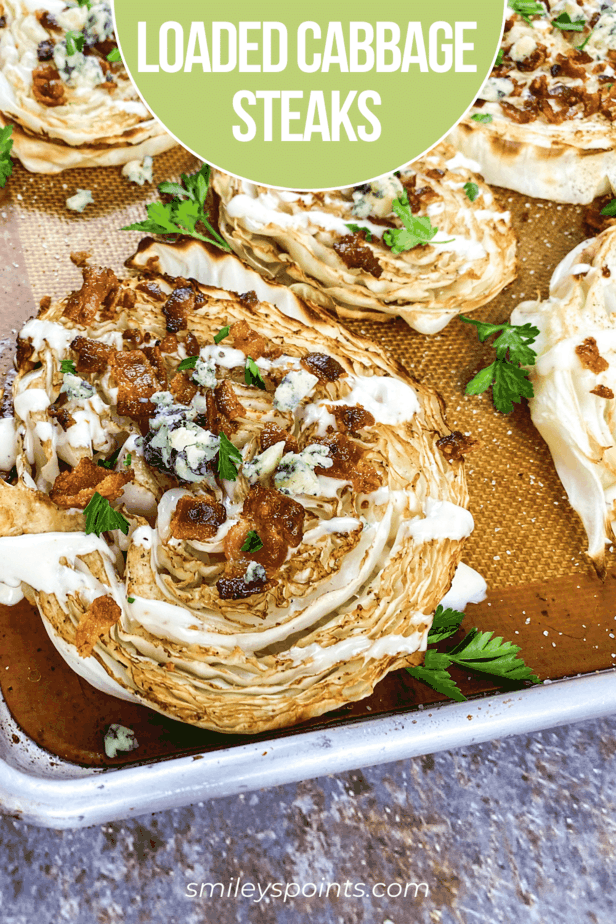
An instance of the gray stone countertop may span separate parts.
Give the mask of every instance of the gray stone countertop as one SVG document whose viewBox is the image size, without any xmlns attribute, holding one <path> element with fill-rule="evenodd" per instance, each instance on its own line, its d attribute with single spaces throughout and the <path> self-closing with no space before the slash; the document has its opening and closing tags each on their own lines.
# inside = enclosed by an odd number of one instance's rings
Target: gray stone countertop
<svg viewBox="0 0 616 924">
<path fill-rule="evenodd" d="M 475 924 L 612 924 L 616 918 L 616 721 L 613 717 L 266 790 L 78 831 L 51 832 L 0 816 L 0 921 L 4 924 L 210 924 Z"/>
</svg>

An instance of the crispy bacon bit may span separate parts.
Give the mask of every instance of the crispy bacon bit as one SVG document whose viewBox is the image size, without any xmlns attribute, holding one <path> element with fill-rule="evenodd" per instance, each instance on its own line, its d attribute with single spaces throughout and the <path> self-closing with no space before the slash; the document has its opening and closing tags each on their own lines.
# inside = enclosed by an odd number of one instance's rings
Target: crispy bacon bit
<svg viewBox="0 0 616 924">
<path fill-rule="evenodd" d="M 162 353 L 176 353 L 178 346 L 178 340 L 176 334 L 168 334 L 160 341 L 159 346 Z M 196 355 L 194 354 L 188 354 L 191 355 Z"/>
<path fill-rule="evenodd" d="M 169 389 L 174 398 L 175 402 L 186 405 L 190 404 L 198 389 L 194 382 L 188 376 L 183 373 L 177 373 L 173 378 L 170 383 Z"/>
<path fill-rule="evenodd" d="M 39 303 L 40 311 L 46 311 L 50 307 L 51 303 L 51 296 L 47 295 L 41 298 Z"/>
<path fill-rule="evenodd" d="M 34 353 L 34 347 L 31 342 L 22 339 L 18 337 L 17 341 L 16 358 L 16 364 L 19 371 L 28 371 L 33 368 L 34 363 L 30 361 L 32 356 Z"/>
<path fill-rule="evenodd" d="M 603 277 L 607 278 L 611 277 L 611 272 L 608 266 L 604 265 L 602 268 L 602 273 Z"/>
<path fill-rule="evenodd" d="M 251 560 L 263 565 L 269 577 L 275 573 L 286 560 L 288 549 L 297 547 L 302 540 L 305 515 L 303 505 L 271 488 L 254 485 L 245 500 L 240 522 L 231 528 L 224 541 L 224 553 L 229 562 L 245 561 L 247 565 Z M 263 544 L 262 548 L 253 553 L 243 552 L 241 548 L 250 530 L 256 531 Z"/>
<path fill-rule="evenodd" d="M 295 438 L 285 430 L 273 423 L 267 423 L 261 431 L 259 435 L 261 451 L 264 451 L 279 442 L 285 441 L 284 451 L 298 453 L 298 444 Z"/>
<path fill-rule="evenodd" d="M 118 472 L 108 470 L 95 464 L 89 457 L 80 460 L 79 464 L 69 472 L 63 472 L 58 475 L 50 492 L 49 496 L 56 505 L 63 508 L 77 508 L 84 509 L 96 492 L 108 500 L 116 500 L 121 494 L 125 485 L 134 479 L 134 471 Z"/>
<path fill-rule="evenodd" d="M 50 65 L 42 65 L 34 69 L 33 74 L 33 95 L 38 102 L 48 107 L 55 107 L 63 105 L 66 101 L 64 85 L 56 68 Z"/>
<path fill-rule="evenodd" d="M 133 349 L 139 346 L 143 340 L 143 334 L 138 328 L 127 328 L 122 334 L 122 339 L 127 342 Z"/>
<path fill-rule="evenodd" d="M 358 405 L 353 406 L 343 405 L 328 405 L 327 410 L 334 416 L 341 431 L 355 435 L 359 430 L 369 427 L 374 426 L 375 422 L 373 415 L 364 408 Z"/>
<path fill-rule="evenodd" d="M 426 171 L 426 175 L 433 180 L 438 181 L 445 176 L 445 171 L 439 168 L 433 168 Z"/>
<path fill-rule="evenodd" d="M 348 268 L 363 270 L 375 278 L 379 278 L 383 274 L 383 269 L 374 253 L 365 243 L 365 232 L 357 232 L 342 237 L 333 244 L 333 249 Z"/>
<path fill-rule="evenodd" d="M 462 461 L 466 455 L 481 445 L 481 441 L 471 437 L 468 437 L 459 431 L 453 431 L 452 433 L 438 440 L 436 444 L 448 461 Z"/>
<path fill-rule="evenodd" d="M 148 281 L 137 284 L 137 290 L 146 293 L 152 300 L 159 301 L 164 301 L 167 297 L 156 282 L 152 281 Z"/>
<path fill-rule="evenodd" d="M 319 378 L 320 381 L 327 381 L 331 382 L 335 381 L 347 373 L 341 364 L 327 354 L 315 352 L 305 355 L 301 361 L 301 365 L 311 373 Z"/>
<path fill-rule="evenodd" d="M 245 415 L 245 410 L 237 396 L 231 384 L 227 379 L 216 385 L 214 392 L 216 401 L 220 414 L 232 421 Z"/>
<path fill-rule="evenodd" d="M 612 389 L 607 386 L 599 385 L 592 389 L 590 393 L 605 399 L 614 399 L 614 393 Z"/>
<path fill-rule="evenodd" d="M 54 15 L 47 10 L 40 9 L 35 12 L 35 16 L 38 21 L 47 31 L 60 32 L 62 31 Z"/>
<path fill-rule="evenodd" d="M 206 407 L 205 422 L 203 426 L 215 435 L 219 435 L 222 431 L 228 438 L 231 435 L 234 429 L 229 420 L 221 412 L 215 395 L 213 391 L 209 389 L 206 392 Z"/>
<path fill-rule="evenodd" d="M 581 344 L 576 347 L 575 351 L 584 367 L 594 373 L 599 374 L 609 368 L 609 363 L 600 355 L 595 338 L 589 337 Z"/>
<path fill-rule="evenodd" d="M 328 446 L 330 458 L 334 461 L 331 468 L 318 467 L 314 469 L 316 474 L 343 480 L 351 481 L 354 489 L 360 493 L 369 493 L 381 486 L 381 479 L 376 470 L 363 458 L 364 452 L 360 446 L 343 434 L 336 434 L 330 437 L 314 437 L 313 442 Z"/>
<path fill-rule="evenodd" d="M 238 299 L 243 306 L 252 308 L 259 304 L 259 300 L 254 289 L 246 292 L 239 295 Z"/>
<path fill-rule="evenodd" d="M 250 357 L 255 360 L 264 357 L 270 359 L 274 359 L 282 355 L 283 351 L 282 349 L 253 330 L 244 319 L 231 325 L 230 330 L 230 337 L 235 348 L 242 351 L 245 355 Z"/>
<path fill-rule="evenodd" d="M 225 575 L 217 581 L 217 588 L 220 598 L 234 600 L 245 599 L 258 593 L 262 593 L 276 586 L 277 582 L 257 578 L 250 582 L 245 581 L 246 568 L 250 565 L 248 559 L 234 563 L 230 563 L 226 566 Z"/>
<path fill-rule="evenodd" d="M 112 269 L 87 265 L 82 268 L 83 282 L 81 289 L 72 293 L 69 297 L 63 316 L 85 326 L 91 323 L 96 317 L 102 307 L 106 308 L 115 305 L 120 284 Z"/>
<path fill-rule="evenodd" d="M 37 47 L 37 57 L 39 61 L 47 61 L 53 58 L 54 47 L 54 43 L 50 40 L 46 40 L 39 43 Z"/>
<path fill-rule="evenodd" d="M 200 344 L 197 338 L 193 333 L 189 331 L 186 335 L 184 342 L 186 352 L 188 356 L 194 356 L 199 354 L 200 350 Z"/>
<path fill-rule="evenodd" d="M 162 384 L 166 385 L 167 381 L 167 376 L 166 367 L 160 346 L 143 346 L 142 351 L 147 358 L 154 369 L 157 380 Z"/>
<path fill-rule="evenodd" d="M 528 57 L 516 62 L 516 66 L 519 71 L 526 72 L 532 72 L 544 64 L 547 57 L 547 47 L 539 42 L 535 49 Z"/>
<path fill-rule="evenodd" d="M 78 355 L 76 366 L 77 371 L 81 374 L 88 373 L 103 373 L 107 367 L 111 356 L 115 353 L 115 348 L 109 345 L 79 336 L 71 342 L 71 347 Z"/>
<path fill-rule="evenodd" d="M 87 611 L 82 616 L 76 629 L 75 642 L 78 652 L 83 658 L 91 655 L 96 644 L 101 637 L 111 629 L 121 618 L 122 612 L 120 608 L 110 595 L 106 595 L 97 598 L 91 603 Z"/>
<path fill-rule="evenodd" d="M 119 415 L 140 418 L 151 416 L 155 410 L 154 404 L 149 400 L 153 394 L 166 389 L 166 376 L 162 374 L 156 354 L 152 351 L 159 348 L 147 348 L 143 350 L 121 351 L 112 354 L 109 364 L 119 390 L 117 407 Z M 151 360 L 145 353 L 146 349 L 151 352 Z"/>
<path fill-rule="evenodd" d="M 224 506 L 210 498 L 192 497 L 184 495 L 179 500 L 170 524 L 171 534 L 178 539 L 198 540 L 203 541 L 213 537 L 216 533 L 220 525 L 226 521 L 227 516 Z"/>
<path fill-rule="evenodd" d="M 417 190 L 417 175 L 413 174 L 405 177 L 402 181 L 408 196 L 411 209 L 413 213 L 419 212 L 425 204 L 437 197 L 437 193 L 429 186 L 422 187 Z"/>
<path fill-rule="evenodd" d="M 172 333 L 176 333 L 182 329 L 186 329 L 187 325 L 187 317 L 191 314 L 195 307 L 195 293 L 191 286 L 186 285 L 182 285 L 178 287 L 168 296 L 162 309 L 167 321 L 167 330 Z"/>
<path fill-rule="evenodd" d="M 76 422 L 72 416 L 65 407 L 62 407 L 58 401 L 56 403 L 49 406 L 48 411 L 48 416 L 56 420 L 64 431 L 75 424 Z M 66 397 L 66 395 L 62 395 L 61 397 Z"/>
</svg>

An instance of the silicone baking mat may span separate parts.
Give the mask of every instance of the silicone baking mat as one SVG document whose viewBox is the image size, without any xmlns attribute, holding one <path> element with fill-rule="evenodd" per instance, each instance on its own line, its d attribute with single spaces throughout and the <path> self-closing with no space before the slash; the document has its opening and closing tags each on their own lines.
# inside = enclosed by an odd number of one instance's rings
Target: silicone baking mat
<svg viewBox="0 0 616 924">
<path fill-rule="evenodd" d="M 490 396 L 465 397 L 464 384 L 490 359 L 490 349 L 478 343 L 475 329 L 455 319 L 441 334 L 427 339 L 396 320 L 387 322 L 355 322 L 349 325 L 380 343 L 418 377 L 435 386 L 447 400 L 449 426 L 480 438 L 482 447 L 468 457 L 467 466 L 475 531 L 465 547 L 464 560 L 483 574 L 489 585 L 488 601 L 470 608 L 464 626 L 492 630 L 520 645 L 526 662 L 545 680 L 613 667 L 616 662 L 615 616 L 616 610 L 616 572 L 600 582 L 584 555 L 585 534 L 557 479 L 547 447 L 532 426 L 526 404 L 505 417 L 493 409 Z M 140 233 L 121 231 L 122 227 L 145 216 L 145 204 L 157 196 L 153 186 L 137 187 L 122 177 L 119 168 L 71 171 L 54 177 L 30 175 L 18 165 L 0 200 L 0 284 L 2 295 L 0 322 L 0 374 L 10 373 L 15 333 L 45 295 L 60 296 L 79 285 L 80 273 L 68 258 L 72 251 L 89 251 L 93 260 L 120 271 L 140 239 Z M 225 736 L 181 725 L 147 710 L 98 693 L 65 666 L 48 639 L 37 613 L 24 603 L 12 608 L 0 607 L 0 684 L 9 709 L 26 734 L 58 756 L 90 766 L 110 765 L 229 746 L 248 740 L 242 736 Z M 491 321 L 504 321 L 519 301 L 546 294 L 554 266 L 584 237 L 583 207 L 556 205 L 497 189 L 497 194 L 512 214 L 519 240 L 519 276 L 500 296 L 474 316 Z M 291 734 L 311 727 L 413 708 L 443 699 L 399 670 L 380 683 L 372 697 L 279 734 Z M 112 721 L 134 728 L 141 747 L 134 754 L 108 761 L 101 748 L 104 731 Z M 195 170 L 199 162 L 179 147 L 155 160 L 155 183 Z M 79 188 L 91 190 L 94 201 L 82 215 L 66 210 L 65 201 Z M 489 679 L 456 676 L 467 696 L 496 689 Z M 1 407 L 9 414 L 8 390 Z"/>
</svg>

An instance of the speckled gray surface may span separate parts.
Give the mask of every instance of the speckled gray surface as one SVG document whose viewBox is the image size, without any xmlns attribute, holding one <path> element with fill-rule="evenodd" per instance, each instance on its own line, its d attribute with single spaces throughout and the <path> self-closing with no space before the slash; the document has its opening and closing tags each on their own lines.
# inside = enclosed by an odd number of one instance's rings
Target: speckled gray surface
<svg viewBox="0 0 616 924">
<path fill-rule="evenodd" d="M 304 924 L 471 924 L 477 920 L 491 924 L 612 924 L 616 914 L 616 721 L 615 717 L 386 765 L 78 831 L 57 832 L 35 828 L 6 817 L 0 818 L 0 921 L 4 924 L 121 924 Z M 212 899 L 209 884 L 219 883 Z M 305 896 L 290 897 L 302 887 Z"/>
</svg>

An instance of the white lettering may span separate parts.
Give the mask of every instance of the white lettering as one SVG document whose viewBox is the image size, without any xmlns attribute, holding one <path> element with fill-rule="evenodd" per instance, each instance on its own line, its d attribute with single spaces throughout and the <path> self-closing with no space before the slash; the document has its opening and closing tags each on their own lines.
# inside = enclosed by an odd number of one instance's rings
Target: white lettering
<svg viewBox="0 0 616 924">
<path fill-rule="evenodd" d="M 323 56 L 323 64 L 320 72 L 328 73 L 332 64 L 338 64 L 339 68 L 341 72 L 348 73 L 348 63 L 344 36 L 341 22 L 330 22 L 328 28 Z M 334 53 L 334 45 L 336 49 Z"/>
<path fill-rule="evenodd" d="M 323 141 L 331 141 L 327 111 L 323 91 L 312 91 L 310 94 L 303 139 L 305 141 L 310 141 L 313 134 L 320 134 Z M 315 117 L 318 112 L 318 121 L 315 122 Z"/>
<path fill-rule="evenodd" d="M 401 35 L 399 26 L 393 22 L 377 22 L 376 41 L 377 45 L 376 54 L 376 68 L 377 72 L 387 73 L 396 71 L 400 69 L 401 61 L 401 53 L 399 48 L 399 44 Z M 391 61 L 386 63 L 387 51 L 391 56 Z M 386 39 L 386 33 L 390 34 L 392 38 Z"/>
<path fill-rule="evenodd" d="M 163 71 L 170 73 L 174 73 L 181 70 L 183 62 L 183 29 L 180 23 L 174 22 L 167 22 L 162 25 L 159 35 L 159 55 L 160 65 Z M 174 59 L 172 64 L 169 60 L 169 33 L 174 32 L 175 38 Z"/>
<path fill-rule="evenodd" d="M 374 38 L 374 30 L 371 24 L 364 22 L 351 22 L 350 27 L 350 40 L 351 44 L 350 53 L 350 71 L 355 73 L 368 72 L 373 69 L 375 61 L 375 54 L 372 45 Z M 360 65 L 359 58 L 360 51 L 364 56 L 364 61 Z M 359 37 L 360 32 L 364 34 L 361 41 Z"/>
<path fill-rule="evenodd" d="M 321 63 L 321 55 L 317 53 L 313 55 L 312 63 L 308 64 L 306 57 L 306 36 L 309 30 L 315 39 L 321 39 L 321 30 L 318 24 L 314 22 L 304 22 L 299 26 L 297 35 L 298 45 L 298 65 L 301 71 L 308 73 L 313 73 L 319 70 Z"/>
<path fill-rule="evenodd" d="M 425 73 L 429 71 L 425 45 L 421 24 L 418 22 L 409 22 L 408 26 L 402 65 L 401 69 L 402 73 L 408 73 L 411 64 L 418 64 L 421 72 Z M 417 46 L 417 54 L 413 56 L 413 48 L 415 42 Z"/>
<path fill-rule="evenodd" d="M 464 32 L 467 30 L 477 30 L 477 22 L 455 22 L 455 70 L 457 73 L 462 72 L 477 72 L 477 65 L 469 65 L 464 63 L 464 51 L 474 51 L 475 46 L 474 43 L 464 43 Z"/>
<path fill-rule="evenodd" d="M 376 105 L 381 105 L 381 98 L 379 94 L 373 91 L 368 90 L 363 92 L 359 95 L 358 102 L 358 107 L 360 112 L 368 121 L 372 127 L 372 132 L 367 132 L 365 125 L 359 125 L 357 130 L 360 140 L 369 142 L 378 140 L 381 134 L 381 124 L 377 117 L 367 108 L 367 101 L 370 100 Z"/>
<path fill-rule="evenodd" d="M 248 64 L 248 53 L 251 51 L 259 51 L 259 43 L 253 43 L 248 41 L 248 31 L 260 30 L 261 24 L 258 22 L 245 22 L 241 21 L 239 25 L 239 72 L 261 72 L 261 66 L 257 64 Z"/>
<path fill-rule="evenodd" d="M 215 72 L 230 72 L 234 70 L 237 64 L 237 32 L 236 28 L 232 23 L 218 22 L 212 22 L 212 70 Z M 227 36 L 227 43 L 228 59 L 226 63 L 222 64 L 221 47 L 221 38 L 223 31 Z"/>
<path fill-rule="evenodd" d="M 303 91 L 282 91 L 281 98 L 281 141 L 303 141 L 304 137 L 302 133 L 292 133 L 290 130 L 290 122 L 301 119 L 301 112 L 290 111 L 290 101 L 293 99 L 303 99 Z"/>
<path fill-rule="evenodd" d="M 265 22 L 263 25 L 263 43 L 264 47 L 263 64 L 263 71 L 267 73 L 281 72 L 285 70 L 288 62 L 288 36 L 286 27 L 282 23 L 272 22 Z M 275 65 L 272 61 L 272 38 L 274 33 L 278 33 L 279 55 L 279 60 Z"/>
<path fill-rule="evenodd" d="M 263 99 L 264 103 L 264 130 L 263 141 L 273 141 L 273 99 L 280 99 L 281 95 L 280 91 L 257 91 L 256 96 L 257 99 Z"/>
<path fill-rule="evenodd" d="M 438 33 L 443 32 L 446 40 L 451 40 L 453 37 L 453 31 L 450 24 L 444 21 L 440 21 L 432 24 L 429 31 L 429 62 L 431 70 L 438 73 L 445 73 L 452 69 L 453 55 L 451 43 L 441 43 L 440 48 Z M 444 59 L 443 63 L 439 62 L 439 51 L 443 51 Z"/>
<path fill-rule="evenodd" d="M 138 22 L 138 72 L 159 72 L 159 64 L 147 64 L 147 22 Z"/>
<path fill-rule="evenodd" d="M 349 140 L 356 141 L 357 139 L 353 128 L 348 117 L 348 112 L 358 92 L 354 90 L 348 93 L 342 108 L 340 108 L 340 91 L 332 91 L 332 126 L 331 135 L 333 141 L 340 141 L 340 129 L 343 124 Z"/>
<path fill-rule="evenodd" d="M 233 108 L 235 113 L 240 117 L 247 127 L 246 131 L 242 131 L 240 125 L 234 125 L 232 128 L 234 138 L 239 141 L 245 142 L 252 141 L 256 135 L 256 124 L 252 116 L 245 111 L 242 105 L 244 101 L 253 106 L 256 105 L 256 99 L 254 94 L 249 91 L 238 91 L 233 98 Z"/>
<path fill-rule="evenodd" d="M 211 72 L 211 67 L 207 39 L 205 29 L 205 24 L 202 22 L 192 22 L 188 40 L 184 69 L 185 72 L 191 72 L 194 64 L 202 64 L 203 72 Z"/>
</svg>

